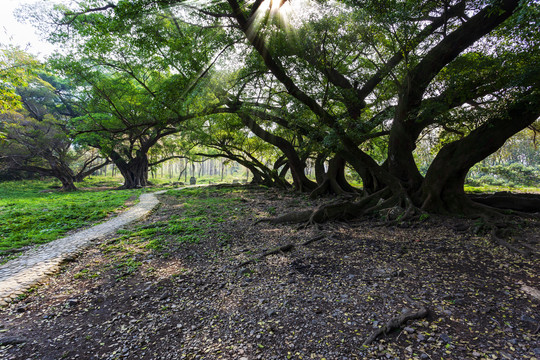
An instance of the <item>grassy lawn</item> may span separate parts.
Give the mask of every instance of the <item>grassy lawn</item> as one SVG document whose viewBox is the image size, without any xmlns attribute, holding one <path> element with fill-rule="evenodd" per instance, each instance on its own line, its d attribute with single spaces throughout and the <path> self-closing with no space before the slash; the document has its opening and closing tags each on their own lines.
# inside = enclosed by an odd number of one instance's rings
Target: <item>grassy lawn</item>
<svg viewBox="0 0 540 360">
<path fill-rule="evenodd" d="M 479 186 L 473 186 L 466 184 L 464 187 L 466 193 L 491 193 L 505 191 L 517 193 L 540 193 L 540 187 L 516 186 L 513 187 L 505 186 L 483 185 Z"/>
<path fill-rule="evenodd" d="M 173 239 L 176 244 L 187 243 L 197 243 L 209 236 L 216 236 L 224 246 L 229 240 L 228 234 L 214 234 L 212 230 L 217 224 L 225 221 L 225 217 L 236 219 L 243 215 L 240 198 L 235 196 L 248 191 L 241 188 L 223 188 L 219 189 L 202 187 L 204 188 L 183 189 L 179 191 L 171 190 L 166 193 L 181 203 L 182 214 L 169 214 L 166 221 L 159 221 L 136 227 L 130 230 L 121 230 L 117 232 L 124 235 L 121 239 L 134 239 L 148 242 L 144 247 L 157 251 L 163 251 L 163 244 Z"/>
<path fill-rule="evenodd" d="M 17 249 L 29 245 L 49 242 L 59 238 L 68 231 L 86 226 L 98 222 L 114 211 L 123 207 L 125 203 L 130 197 L 139 195 L 142 190 L 130 190 L 78 191 L 70 193 L 65 193 L 56 191 L 44 192 L 57 184 L 52 181 L 16 181 L 0 183 L 0 256 L 12 249 Z M 118 186 L 118 182 L 108 180 L 98 183 L 95 178 L 86 183 L 78 184 L 78 188 L 101 186 Z"/>
</svg>

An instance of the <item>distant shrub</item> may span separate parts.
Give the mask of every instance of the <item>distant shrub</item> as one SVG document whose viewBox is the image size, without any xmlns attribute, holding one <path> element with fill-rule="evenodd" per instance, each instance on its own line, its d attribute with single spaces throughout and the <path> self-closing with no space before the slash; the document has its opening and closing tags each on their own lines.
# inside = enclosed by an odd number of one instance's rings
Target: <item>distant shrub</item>
<svg viewBox="0 0 540 360">
<path fill-rule="evenodd" d="M 466 183 L 473 186 L 489 185 L 498 186 L 507 186 L 511 187 L 522 186 L 540 186 L 540 166 L 527 166 L 520 163 L 513 163 L 509 164 L 487 165 L 478 164 L 472 168 L 467 177 Z"/>
</svg>

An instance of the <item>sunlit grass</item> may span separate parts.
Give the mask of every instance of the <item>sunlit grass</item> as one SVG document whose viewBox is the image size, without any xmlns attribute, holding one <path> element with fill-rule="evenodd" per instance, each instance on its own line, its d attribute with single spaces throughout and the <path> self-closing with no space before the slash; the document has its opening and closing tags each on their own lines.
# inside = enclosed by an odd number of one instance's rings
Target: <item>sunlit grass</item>
<svg viewBox="0 0 540 360">
<path fill-rule="evenodd" d="M 222 243 L 226 243 L 230 238 L 229 234 L 214 231 L 219 224 L 231 219 L 236 219 L 245 215 L 245 206 L 239 195 L 244 194 L 248 191 L 240 187 L 227 187 L 223 188 L 207 187 L 196 187 L 179 190 L 170 190 L 166 194 L 175 198 L 180 209 L 179 213 L 172 214 L 165 220 L 137 226 L 131 229 L 117 231 L 121 235 L 108 250 L 113 250 L 121 247 L 126 249 L 128 244 L 144 244 L 143 248 L 165 255 L 170 249 L 183 244 L 195 244 L 213 237 L 218 237 Z"/>
<path fill-rule="evenodd" d="M 478 186 L 464 185 L 465 192 L 472 193 L 489 193 L 505 191 L 509 192 L 522 193 L 540 193 L 540 188 L 536 187 L 520 186 L 512 186 L 514 187 L 506 186 L 482 185 Z"/>
<path fill-rule="evenodd" d="M 51 181 L 18 181 L 0 183 L 0 255 L 5 254 L 7 250 L 20 248 L 29 245 L 44 243 L 60 238 L 68 231 L 90 225 L 102 220 L 114 211 L 123 207 L 127 199 L 135 195 L 139 195 L 142 190 L 119 190 L 66 192 L 50 191 L 56 183 Z M 95 179 L 86 184 L 79 185 L 79 187 L 93 187 L 99 181 Z"/>
</svg>

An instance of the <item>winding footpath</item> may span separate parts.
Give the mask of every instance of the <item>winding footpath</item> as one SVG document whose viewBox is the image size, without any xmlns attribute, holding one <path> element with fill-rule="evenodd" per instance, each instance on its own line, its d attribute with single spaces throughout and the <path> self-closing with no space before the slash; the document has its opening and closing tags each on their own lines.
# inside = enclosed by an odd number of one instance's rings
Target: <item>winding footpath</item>
<svg viewBox="0 0 540 360">
<path fill-rule="evenodd" d="M 29 250 L 19 257 L 0 266 L 0 306 L 5 306 L 14 299 L 21 295 L 30 288 L 42 282 L 50 275 L 58 271 L 62 262 L 90 245 L 99 238 L 114 232 L 120 228 L 147 215 L 158 205 L 159 201 L 155 195 L 164 193 L 165 191 L 142 194 L 138 204 L 110 220 L 68 236 Z"/>
</svg>

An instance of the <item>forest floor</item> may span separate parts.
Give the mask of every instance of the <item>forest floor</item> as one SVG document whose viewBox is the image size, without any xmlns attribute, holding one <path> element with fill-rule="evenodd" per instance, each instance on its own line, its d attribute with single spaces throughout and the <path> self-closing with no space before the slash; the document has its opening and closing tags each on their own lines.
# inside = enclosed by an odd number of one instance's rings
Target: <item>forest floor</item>
<svg viewBox="0 0 540 360">
<path fill-rule="evenodd" d="M 470 220 L 431 217 L 420 223 L 384 227 L 375 219 L 352 222 L 335 222 L 299 230 L 297 225 L 255 224 L 258 219 L 316 205 L 326 199 L 314 201 L 291 193 L 259 188 L 194 188 L 160 195 L 161 206 L 146 219 L 104 239 L 101 243 L 63 265 L 62 271 L 9 306 L 0 310 L 0 358 L 5 359 L 338 359 L 540 359 L 540 262 L 514 254 L 492 244 L 479 226 Z M 393 318 L 422 308 L 429 310 L 426 317 L 409 321 L 394 331 L 382 335 L 370 345 L 363 345 L 373 332 Z M 528 221 L 515 230 L 533 246 L 540 246 L 540 223 Z"/>
</svg>

